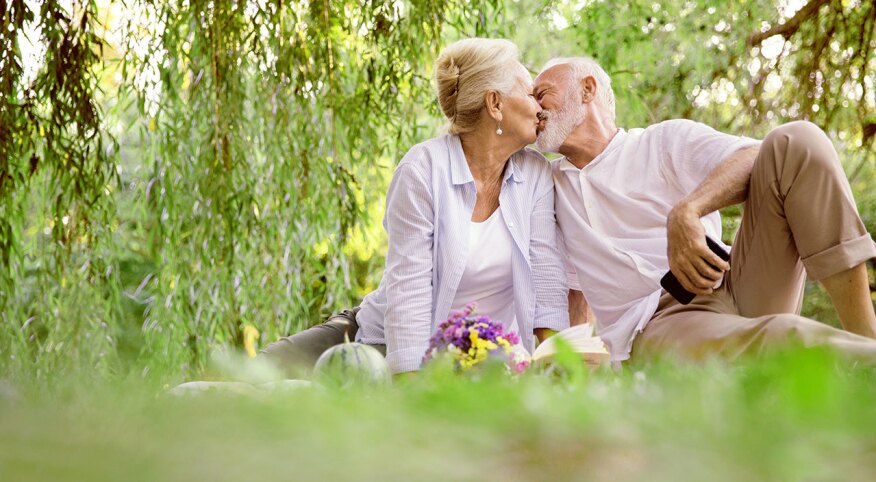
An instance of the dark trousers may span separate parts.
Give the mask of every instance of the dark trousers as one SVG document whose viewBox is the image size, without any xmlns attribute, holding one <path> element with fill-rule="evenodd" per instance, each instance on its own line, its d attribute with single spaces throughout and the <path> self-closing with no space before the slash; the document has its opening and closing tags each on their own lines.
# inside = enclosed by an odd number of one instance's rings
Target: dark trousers
<svg viewBox="0 0 876 482">
<path fill-rule="evenodd" d="M 332 315 L 323 323 L 312 327 L 290 336 L 284 337 L 266 347 L 260 352 L 258 359 L 267 360 L 282 370 L 288 378 L 308 378 L 317 360 L 322 353 L 333 346 L 341 344 L 347 341 L 354 341 L 359 328 L 356 319 L 356 314 L 360 309 L 356 307 L 352 309 L 346 309 Z M 385 355 L 386 349 L 385 345 L 370 345 Z"/>
</svg>

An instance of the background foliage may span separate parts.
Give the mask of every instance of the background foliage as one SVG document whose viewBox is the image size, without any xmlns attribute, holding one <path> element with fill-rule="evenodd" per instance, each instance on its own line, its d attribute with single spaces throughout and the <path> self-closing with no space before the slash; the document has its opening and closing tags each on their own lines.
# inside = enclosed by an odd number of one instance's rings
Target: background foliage
<svg viewBox="0 0 876 482">
<path fill-rule="evenodd" d="M 80 369 L 101 375 L 182 377 L 202 368 L 210 348 L 237 346 L 246 323 L 262 331 L 261 344 L 321 320 L 332 311 L 353 304 L 380 279 L 384 241 L 380 224 L 383 194 L 393 165 L 410 145 L 435 134 L 441 124 L 429 84 L 431 61 L 445 43 L 463 36 L 505 36 L 520 44 L 525 63 L 535 71 L 551 56 L 590 54 L 613 76 L 621 127 L 635 127 L 674 117 L 689 117 L 738 134 L 760 136 L 782 121 L 807 118 L 826 128 L 841 152 L 868 228 L 876 229 L 873 140 L 876 133 L 874 59 L 876 8 L 872 2 L 842 0 L 717 2 L 601 1 L 549 2 L 481 0 L 463 1 L 156 1 L 0 0 L 0 241 L 0 374 L 49 379 Z M 835 319 L 822 294 L 813 288 L 805 312 L 828 321 Z M 736 211 L 729 210 L 726 237 L 731 237 Z"/>
</svg>

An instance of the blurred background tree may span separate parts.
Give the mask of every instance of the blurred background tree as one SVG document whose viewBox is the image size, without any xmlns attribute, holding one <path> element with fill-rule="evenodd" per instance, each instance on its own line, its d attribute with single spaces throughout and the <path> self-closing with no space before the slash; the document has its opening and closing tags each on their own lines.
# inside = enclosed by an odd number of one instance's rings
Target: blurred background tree
<svg viewBox="0 0 876 482">
<path fill-rule="evenodd" d="M 731 132 L 758 137 L 785 120 L 809 119 L 827 129 L 840 151 L 869 230 L 876 228 L 873 140 L 876 133 L 874 59 L 876 8 L 872 2 L 844 0 L 718 2 L 600 1 L 298 1 L 0 0 L 0 160 L 0 371 L 49 379 L 79 368 L 99 374 L 180 377 L 202 369 L 210 348 L 239 346 L 244 324 L 262 331 L 261 344 L 319 321 L 332 311 L 354 304 L 380 280 L 385 239 L 380 225 L 384 192 L 395 163 L 412 144 L 438 133 L 441 123 L 429 82 L 432 60 L 444 44 L 464 36 L 503 36 L 518 42 L 526 62 L 535 72 L 549 57 L 587 54 L 599 60 L 614 79 L 620 126 L 631 128 L 681 116 Z M 822 292 L 811 286 L 804 313 L 832 323 L 836 319 Z M 725 238 L 731 239 L 739 211 L 727 209 Z"/>
</svg>

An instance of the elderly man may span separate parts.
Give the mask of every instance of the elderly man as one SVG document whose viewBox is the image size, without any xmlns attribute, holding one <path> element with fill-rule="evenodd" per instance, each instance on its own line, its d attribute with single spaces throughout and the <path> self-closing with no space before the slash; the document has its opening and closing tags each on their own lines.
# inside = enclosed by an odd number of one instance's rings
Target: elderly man
<svg viewBox="0 0 876 482">
<path fill-rule="evenodd" d="M 569 260 L 571 289 L 582 291 L 596 317 L 597 331 L 609 347 L 614 362 L 672 352 L 696 360 L 713 354 L 731 359 L 789 339 L 805 345 L 826 345 L 854 358 L 876 361 L 876 318 L 871 300 L 865 262 L 876 255 L 876 248 L 859 217 L 849 185 L 831 143 L 821 130 L 809 122 L 795 122 L 776 128 L 762 141 L 720 133 L 705 125 L 687 120 L 671 120 L 641 129 L 622 130 L 615 126 L 615 102 L 608 74 L 591 58 L 553 59 L 536 78 L 533 92 L 544 111 L 537 146 L 565 156 L 553 162 L 556 191 L 556 214 Z M 806 274 L 824 285 L 836 308 L 845 331 L 799 316 Z M 708 248 L 705 235 L 721 240 L 720 208 L 743 202 L 744 212 L 728 264 Z M 685 306 L 661 289 L 659 280 L 670 269 L 684 288 L 697 296 Z M 581 306 L 580 292 L 570 291 L 571 304 Z"/>
</svg>

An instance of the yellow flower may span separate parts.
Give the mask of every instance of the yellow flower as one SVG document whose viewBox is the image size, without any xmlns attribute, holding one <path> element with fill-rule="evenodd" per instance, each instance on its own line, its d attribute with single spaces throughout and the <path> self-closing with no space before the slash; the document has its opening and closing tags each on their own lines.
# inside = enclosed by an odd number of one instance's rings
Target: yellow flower
<svg viewBox="0 0 876 482">
<path fill-rule="evenodd" d="M 247 354 L 251 358 L 255 358 L 257 354 L 256 349 L 256 343 L 259 338 L 260 334 L 258 330 L 253 326 L 248 324 L 244 325 L 243 332 L 243 340 L 244 348 Z"/>
</svg>

